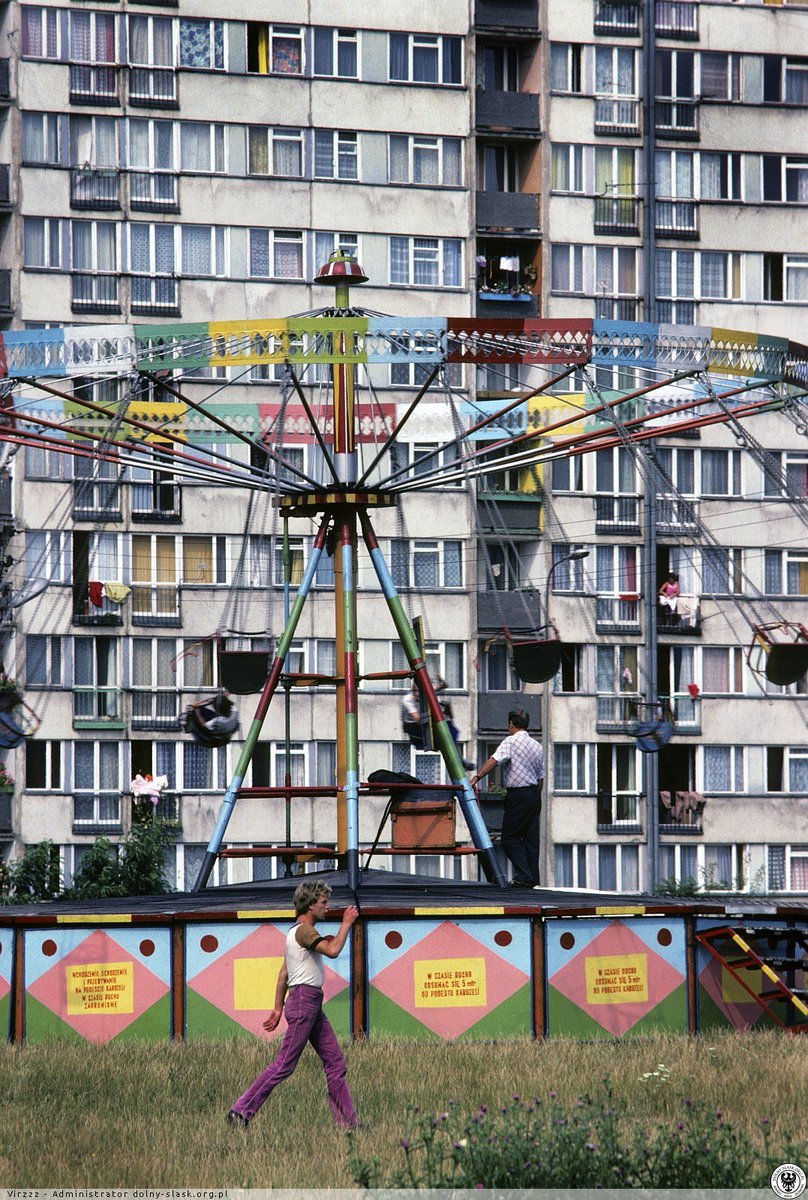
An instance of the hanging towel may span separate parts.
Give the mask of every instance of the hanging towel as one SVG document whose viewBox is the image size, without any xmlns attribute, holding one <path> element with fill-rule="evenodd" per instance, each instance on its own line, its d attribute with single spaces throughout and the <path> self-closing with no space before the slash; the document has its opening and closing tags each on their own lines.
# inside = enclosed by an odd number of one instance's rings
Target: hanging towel
<svg viewBox="0 0 808 1200">
<path fill-rule="evenodd" d="M 130 593 L 131 589 L 127 586 L 119 582 L 107 582 L 103 585 L 106 597 L 112 602 L 120 605 Z"/>
<path fill-rule="evenodd" d="M 98 608 L 103 607 L 103 598 L 104 586 L 102 582 L 96 581 L 90 581 L 88 584 L 88 595 L 91 604 Z"/>
</svg>

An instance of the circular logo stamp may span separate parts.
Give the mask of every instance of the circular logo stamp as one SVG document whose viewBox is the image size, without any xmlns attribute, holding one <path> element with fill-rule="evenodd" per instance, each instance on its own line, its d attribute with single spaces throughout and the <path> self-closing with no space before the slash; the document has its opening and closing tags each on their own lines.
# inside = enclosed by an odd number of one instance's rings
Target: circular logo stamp
<svg viewBox="0 0 808 1200">
<path fill-rule="evenodd" d="M 786 1163 L 777 1167 L 772 1174 L 770 1184 L 775 1194 L 784 1200 L 789 1197 L 793 1200 L 802 1195 L 806 1188 L 806 1174 L 800 1167 L 794 1164 Z"/>
</svg>

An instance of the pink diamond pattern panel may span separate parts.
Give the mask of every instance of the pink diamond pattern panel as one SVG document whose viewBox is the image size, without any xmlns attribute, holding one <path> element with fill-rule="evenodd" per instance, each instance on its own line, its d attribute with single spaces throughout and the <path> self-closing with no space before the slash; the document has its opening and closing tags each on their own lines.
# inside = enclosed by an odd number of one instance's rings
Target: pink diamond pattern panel
<svg viewBox="0 0 808 1200">
<path fill-rule="evenodd" d="M 373 986 L 431 1031 L 444 1039 L 458 1037 L 521 988 L 529 977 L 527 973 L 516 968 L 451 921 L 443 921 L 370 981 Z"/>
<path fill-rule="evenodd" d="M 98 929 L 89 933 L 83 941 L 30 984 L 28 992 L 90 1043 L 105 1044 L 141 1016 L 169 991 L 168 986 L 104 931 Z"/>
<path fill-rule="evenodd" d="M 188 981 L 189 987 L 244 1028 L 262 1038 L 277 1038 L 285 1031 L 286 1023 L 283 1019 L 277 1029 L 268 1035 L 261 1027 L 274 1002 L 274 986 L 285 952 L 285 933 L 273 925 L 262 925 Z M 324 958 L 324 973 L 323 994 L 326 1002 L 346 988 L 348 982 L 330 968 Z"/>
<path fill-rule="evenodd" d="M 699 981 L 702 986 L 732 1027 L 738 1030 L 745 1031 L 751 1028 L 763 1015 L 763 1008 L 748 995 L 744 998 L 744 989 L 716 959 L 711 957 L 699 975 Z M 755 988 L 756 983 L 749 975 L 750 986 Z M 761 974 L 756 971 L 757 981 Z"/>
<path fill-rule="evenodd" d="M 549 979 L 554 988 L 580 1008 L 612 1035 L 618 1037 L 623 1035 L 682 983 L 684 976 L 655 951 L 632 930 L 618 920 L 610 924 Z"/>
</svg>

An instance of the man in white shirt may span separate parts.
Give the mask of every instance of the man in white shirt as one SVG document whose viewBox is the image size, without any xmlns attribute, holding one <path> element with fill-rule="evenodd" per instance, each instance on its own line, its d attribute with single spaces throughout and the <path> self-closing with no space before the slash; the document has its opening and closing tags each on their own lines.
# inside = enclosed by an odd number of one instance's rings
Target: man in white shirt
<svg viewBox="0 0 808 1200">
<path fill-rule="evenodd" d="M 503 782 L 506 789 L 506 797 L 501 836 L 501 844 L 514 869 L 511 887 L 537 887 L 539 883 L 539 854 L 540 818 L 544 769 L 542 746 L 528 735 L 529 717 L 523 709 L 515 709 L 508 713 L 508 735 L 478 771 L 469 778 L 473 786 L 502 763 L 503 769 Z"/>
</svg>

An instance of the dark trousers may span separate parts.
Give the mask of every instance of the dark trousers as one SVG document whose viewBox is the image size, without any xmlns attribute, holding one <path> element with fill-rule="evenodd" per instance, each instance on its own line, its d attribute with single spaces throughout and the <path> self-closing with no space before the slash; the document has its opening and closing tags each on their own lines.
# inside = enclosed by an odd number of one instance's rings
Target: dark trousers
<svg viewBox="0 0 808 1200">
<path fill-rule="evenodd" d="M 507 789 L 501 835 L 501 846 L 514 868 L 515 878 L 535 884 L 539 883 L 539 867 L 540 819 L 542 792 L 542 780 L 536 785 Z"/>
</svg>

